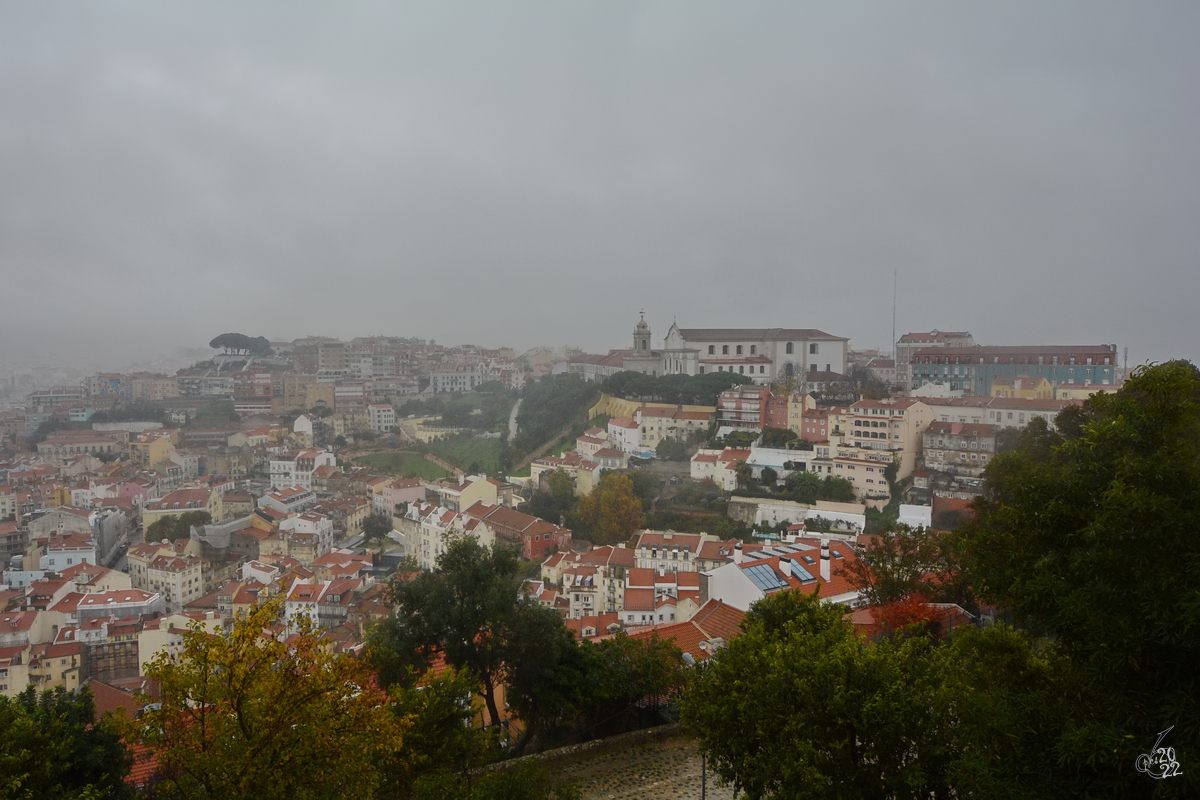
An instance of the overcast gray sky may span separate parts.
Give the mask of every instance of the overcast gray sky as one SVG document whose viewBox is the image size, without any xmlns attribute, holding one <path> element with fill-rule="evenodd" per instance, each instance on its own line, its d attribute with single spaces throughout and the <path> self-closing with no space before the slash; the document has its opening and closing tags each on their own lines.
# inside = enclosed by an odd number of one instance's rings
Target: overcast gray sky
<svg viewBox="0 0 1200 800">
<path fill-rule="evenodd" d="M 984 344 L 1116 343 L 1130 349 L 1130 362 L 1200 356 L 1200 46 L 1200 6 L 1194 2 L 1112 3 L 691 3 L 316 3 L 7 2 L 0 9 L 0 352 L 140 358 L 205 344 L 224 330 L 271 337 L 389 334 L 493 345 L 577 344 L 595 352 L 627 345 L 641 307 L 659 340 L 674 317 L 684 326 L 814 327 L 851 338 L 857 348 L 890 346 L 893 272 L 898 273 L 898 330 L 968 329 Z"/>
</svg>

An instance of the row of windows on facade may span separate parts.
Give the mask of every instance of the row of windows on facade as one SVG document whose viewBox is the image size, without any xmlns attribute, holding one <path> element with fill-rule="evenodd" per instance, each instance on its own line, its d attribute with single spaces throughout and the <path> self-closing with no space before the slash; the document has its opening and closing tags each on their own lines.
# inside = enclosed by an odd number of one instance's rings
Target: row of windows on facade
<svg viewBox="0 0 1200 800">
<path fill-rule="evenodd" d="M 788 342 L 785 347 L 785 354 L 794 354 L 794 343 Z M 818 354 L 818 344 L 814 343 L 809 345 L 809 354 Z M 724 355 L 730 355 L 730 345 L 721 345 L 721 353 Z M 735 355 L 742 355 L 744 352 L 743 345 L 735 345 Z M 708 355 L 716 355 L 716 349 L 715 345 L 708 345 Z M 757 349 L 756 345 L 749 345 L 749 355 L 757 355 Z"/>
<path fill-rule="evenodd" d="M 852 436 L 863 438 L 887 439 L 889 435 L 885 432 L 879 432 L 855 430 Z M 901 438 L 899 434 L 894 434 L 893 438 L 897 440 Z"/>
<path fill-rule="evenodd" d="M 837 463 L 837 469 L 846 469 L 852 471 L 856 470 L 856 465 Z M 877 468 L 868 466 L 864 467 L 865 471 L 872 473 L 876 472 Z M 885 468 L 882 467 L 878 468 L 878 472 L 883 473 Z"/>
<path fill-rule="evenodd" d="M 925 356 L 923 357 L 914 357 L 912 363 L 937 364 L 951 364 L 970 363 L 987 364 L 986 357 L 982 356 L 953 356 L 953 363 L 950 356 L 946 356 L 943 363 L 943 356 Z M 1010 355 L 1004 363 L 1011 364 L 1030 364 L 1034 363 L 1031 356 L 1026 356 L 1022 360 Z M 1050 365 L 1057 365 L 1061 364 L 1059 356 L 1051 356 Z M 1074 365 L 1078 363 L 1077 358 L 1071 355 L 1065 363 L 1069 365 Z M 1036 363 L 1042 365 L 1046 363 L 1045 356 L 1038 356 Z M 999 356 L 993 356 L 991 364 L 1002 364 Z M 1091 366 L 1094 362 L 1093 357 L 1088 356 L 1084 363 Z M 1108 366 L 1111 362 L 1110 357 L 1106 356 L 1101 363 Z"/>
<path fill-rule="evenodd" d="M 675 560 L 680 557 L 678 551 L 670 551 L 670 559 Z M 650 558 L 654 558 L 656 559 L 660 557 L 659 552 L 657 550 L 650 552 Z M 687 560 L 691 557 L 687 550 L 684 550 L 682 556 L 682 560 Z M 666 559 L 668 551 L 664 550 L 661 555 L 662 558 Z"/>
<path fill-rule="evenodd" d="M 950 446 L 956 449 L 971 449 L 976 450 L 980 449 L 980 441 L 974 441 L 960 440 L 957 442 L 951 440 Z M 945 447 L 946 445 L 945 440 L 938 438 L 936 447 Z M 983 449 L 987 449 L 986 445 Z"/>
<path fill-rule="evenodd" d="M 961 375 L 967 377 L 971 375 L 969 367 L 965 366 L 961 367 L 961 373 L 959 366 L 950 366 L 942 365 L 941 367 L 935 366 L 931 368 L 922 364 L 920 371 L 920 375 Z M 1067 373 L 1070 380 L 1074 377 L 1075 373 L 1074 368 L 1069 368 Z M 1092 370 L 1087 368 L 1084 374 L 1090 378 L 1092 374 Z M 1038 368 L 1037 373 L 1039 375 L 1043 374 L 1041 368 Z M 1105 378 L 1102 383 L 1108 384 L 1109 380 Z M 1101 374 L 1107 374 L 1106 370 Z"/>
<path fill-rule="evenodd" d="M 987 461 L 988 457 L 986 454 L 982 454 L 970 453 L 970 460 L 974 460 Z M 937 450 L 930 453 L 934 459 L 945 459 L 945 451 Z M 963 452 L 959 454 L 959 460 L 967 460 L 968 453 Z"/>
</svg>

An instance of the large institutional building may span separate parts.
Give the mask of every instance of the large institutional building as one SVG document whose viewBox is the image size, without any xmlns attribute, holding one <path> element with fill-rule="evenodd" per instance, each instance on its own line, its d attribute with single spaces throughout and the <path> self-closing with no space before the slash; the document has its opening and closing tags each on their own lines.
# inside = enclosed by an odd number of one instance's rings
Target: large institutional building
<svg viewBox="0 0 1200 800">
<path fill-rule="evenodd" d="M 789 377 L 800 377 L 813 373 L 845 373 L 849 339 L 813 329 L 757 328 L 682 328 L 673 323 L 665 336 L 661 348 L 653 348 L 651 329 L 642 317 L 634 328 L 632 350 L 613 350 L 607 356 L 579 356 L 571 362 L 571 370 L 592 378 L 602 378 L 623 369 L 656 376 L 675 374 L 696 375 L 711 372 L 732 372 L 752 377 L 756 383 L 769 383 Z"/>
</svg>

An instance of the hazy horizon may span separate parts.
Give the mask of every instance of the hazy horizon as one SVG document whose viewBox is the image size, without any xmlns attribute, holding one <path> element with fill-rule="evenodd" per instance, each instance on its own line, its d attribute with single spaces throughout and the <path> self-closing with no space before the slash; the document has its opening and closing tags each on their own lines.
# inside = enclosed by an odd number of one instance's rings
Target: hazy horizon
<svg viewBox="0 0 1200 800">
<path fill-rule="evenodd" d="M 1188 301 L 1200 284 L 1200 164 L 1195 75 L 1200 74 L 1200 9 L 1193 4 L 1017 3 L 989 6 L 934 3 L 804 6 L 782 3 L 235 4 L 46 3 L 0 7 L 0 261 L 7 301 L 0 319 L 0 362 L 22 355 L 113 365 L 205 350 L 208 340 L 227 330 L 270 337 L 393 335 L 490 346 L 574 345 L 595 353 L 626 346 L 642 308 L 658 343 L 674 319 L 686 327 L 802 327 L 849 337 L 854 348 L 890 350 L 896 275 L 896 332 L 969 329 L 981 344 L 1117 344 L 1132 364 L 1181 357 L 1200 362 L 1200 327 Z"/>
</svg>

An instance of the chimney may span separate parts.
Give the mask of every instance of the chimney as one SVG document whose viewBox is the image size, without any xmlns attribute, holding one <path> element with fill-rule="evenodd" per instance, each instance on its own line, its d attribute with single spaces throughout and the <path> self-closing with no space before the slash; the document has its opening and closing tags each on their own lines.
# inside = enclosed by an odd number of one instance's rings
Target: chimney
<svg viewBox="0 0 1200 800">
<path fill-rule="evenodd" d="M 785 578 L 788 578 L 792 576 L 792 559 L 788 557 L 780 557 L 779 562 L 780 570 Z"/>
<path fill-rule="evenodd" d="M 827 582 L 831 581 L 831 565 L 828 538 L 822 538 L 821 550 L 820 575 L 821 579 Z"/>
<path fill-rule="evenodd" d="M 734 547 L 734 563 L 739 564 L 743 563 L 744 557 L 742 545 L 743 544 L 739 543 Z"/>
</svg>

